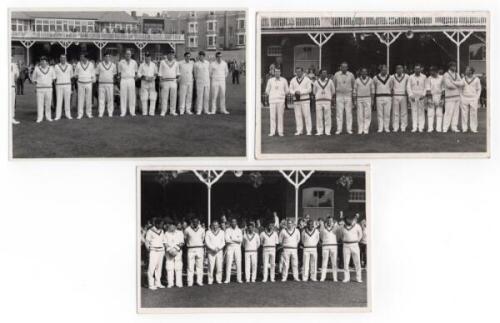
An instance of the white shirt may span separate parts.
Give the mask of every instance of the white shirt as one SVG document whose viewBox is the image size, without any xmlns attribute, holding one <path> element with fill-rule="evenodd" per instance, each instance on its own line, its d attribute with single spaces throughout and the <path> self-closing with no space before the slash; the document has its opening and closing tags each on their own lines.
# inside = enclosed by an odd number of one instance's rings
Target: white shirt
<svg viewBox="0 0 500 323">
<path fill-rule="evenodd" d="M 227 63 L 224 61 L 222 59 L 220 63 L 216 61 L 212 62 L 210 65 L 210 77 L 212 81 L 225 81 L 229 73 Z"/>
<path fill-rule="evenodd" d="M 407 91 L 408 95 L 410 98 L 421 97 L 425 95 L 425 90 L 426 76 L 422 73 L 418 76 L 415 74 L 410 75 L 407 84 Z"/>
<path fill-rule="evenodd" d="M 304 74 L 301 79 L 298 79 L 298 77 L 294 77 L 290 82 L 289 92 L 294 95 L 296 91 L 300 92 L 300 100 L 302 101 L 309 100 L 310 98 L 309 94 L 311 93 L 312 89 L 312 83 L 310 79 L 306 76 Z"/>
<path fill-rule="evenodd" d="M 294 229 L 290 232 L 285 228 L 280 232 L 279 236 L 279 240 L 280 244 L 284 247 L 291 248 L 297 248 L 299 243 L 300 243 L 300 234 L 298 229 L 296 228 L 292 228 Z"/>
<path fill-rule="evenodd" d="M 199 226 L 195 229 L 194 230 L 192 226 L 190 226 L 185 229 L 184 234 L 185 239 L 187 247 L 204 247 L 205 233 L 204 229 Z"/>
<path fill-rule="evenodd" d="M 305 228 L 302 232 L 301 236 L 302 235 L 301 239 L 303 246 L 308 248 L 311 247 L 315 247 L 318 245 L 320 237 L 319 232 L 315 227 L 312 232 L 311 230 L 310 232 L 308 228 Z"/>
<path fill-rule="evenodd" d="M 407 95 L 407 84 L 409 77 L 407 74 L 403 73 L 399 77 L 397 74 L 393 74 L 392 76 L 393 94 L 396 96 L 403 96 Z"/>
<path fill-rule="evenodd" d="M 474 76 L 470 79 L 466 76 L 464 76 L 464 86 L 461 93 L 462 98 L 470 99 L 479 100 L 479 99 L 481 92 L 481 84 L 479 78 Z"/>
<path fill-rule="evenodd" d="M 95 70 L 93 64 L 89 61 L 88 60 L 86 65 L 82 62 L 78 62 L 75 69 L 75 75 L 80 83 L 90 83 L 95 81 Z"/>
<path fill-rule="evenodd" d="M 245 251 L 257 251 L 260 245 L 260 240 L 258 234 L 254 232 L 251 233 L 245 232 L 243 236 L 243 246 Z"/>
<path fill-rule="evenodd" d="M 358 98 L 371 97 L 372 94 L 374 94 L 374 85 L 373 80 L 369 77 L 367 76 L 364 80 L 360 77 L 356 80 L 354 88 L 354 95 Z"/>
<path fill-rule="evenodd" d="M 285 103 L 286 94 L 288 93 L 288 83 L 286 79 L 282 77 L 276 80 L 276 77 L 271 77 L 267 82 L 266 89 L 266 93 L 269 97 L 269 104 Z"/>
<path fill-rule="evenodd" d="M 313 89 L 315 96 L 315 98 L 316 102 L 321 101 L 326 101 L 331 102 L 332 98 L 335 93 L 335 88 L 332 80 L 328 79 L 328 78 L 323 81 L 319 78 L 314 82 Z"/>
<path fill-rule="evenodd" d="M 47 67 L 43 68 L 40 66 L 36 66 L 33 73 L 32 80 L 32 81 L 36 82 L 36 88 L 52 88 L 52 83 L 55 78 L 55 74 L 53 68 L 50 66 L 45 66 Z"/>
<path fill-rule="evenodd" d="M 460 94 L 460 89 L 463 85 L 464 83 L 459 74 L 455 72 L 448 71 L 443 75 L 443 79 L 445 90 L 445 97 L 449 98 L 454 97 L 458 97 Z"/>
<path fill-rule="evenodd" d="M 181 249 L 181 246 L 184 242 L 184 236 L 182 232 L 178 230 L 173 231 L 175 232 L 170 232 L 168 231 L 164 233 L 164 242 L 166 245 L 167 251 L 172 249 L 172 248 L 178 251 L 182 250 Z"/>
<path fill-rule="evenodd" d="M 114 76 L 116 75 L 117 71 L 116 65 L 114 63 L 110 62 L 106 64 L 104 61 L 103 61 L 98 64 L 96 69 L 96 73 L 98 76 L 98 80 L 100 84 L 113 84 L 114 82 Z"/>
<path fill-rule="evenodd" d="M 191 84 L 193 81 L 193 76 L 194 62 L 190 60 L 187 63 L 184 59 L 178 63 L 179 65 L 179 69 L 180 75 L 179 79 L 180 83 L 185 84 Z"/>
<path fill-rule="evenodd" d="M 208 230 L 206 231 L 205 240 L 205 244 L 210 251 L 214 251 L 217 247 L 220 251 L 225 245 L 225 234 L 223 230 L 219 229 L 217 232 L 211 231 L 213 230 Z"/>
<path fill-rule="evenodd" d="M 19 76 L 20 72 L 19 71 L 18 65 L 15 63 L 11 63 L 11 82 L 11 86 L 15 87 L 16 85 L 16 81 Z"/>
<path fill-rule="evenodd" d="M 67 63 L 63 65 L 60 63 L 54 66 L 54 70 L 56 78 L 56 85 L 71 85 L 71 79 L 73 76 L 73 67 L 69 64 Z"/>
<path fill-rule="evenodd" d="M 135 60 L 131 59 L 128 63 L 125 59 L 123 59 L 119 62 L 118 67 L 118 71 L 121 75 L 121 79 L 134 79 L 136 75 L 137 69 L 138 71 L 138 66 Z"/>
<path fill-rule="evenodd" d="M 355 243 L 359 242 L 362 238 L 363 235 L 362 230 L 360 225 L 357 223 L 350 227 L 346 226 L 348 225 L 343 226 L 341 230 L 342 234 L 342 241 L 345 243 Z"/>
<path fill-rule="evenodd" d="M 146 236 L 145 238 L 146 242 L 146 246 L 147 248 L 159 251 L 163 251 L 164 249 L 164 241 L 165 241 L 163 229 L 162 231 L 161 228 L 158 232 L 157 229 L 153 227 L 146 232 Z"/>
<path fill-rule="evenodd" d="M 147 78 L 153 78 L 150 80 L 146 80 L 142 79 L 141 82 L 141 86 L 143 86 L 148 85 L 152 83 L 156 77 L 158 73 L 158 69 L 155 63 L 151 62 L 148 65 L 145 61 L 139 66 L 138 73 L 138 77 L 141 78 L 143 76 Z"/>
<path fill-rule="evenodd" d="M 210 80 L 209 73 L 209 66 L 210 66 L 209 62 L 205 60 L 206 61 L 197 61 L 194 65 L 193 72 L 194 70 L 194 77 L 197 83 L 209 84 Z"/>
<path fill-rule="evenodd" d="M 366 244 L 367 244 L 367 238 L 368 240 L 367 233 L 367 229 L 366 227 L 362 227 L 362 237 L 360 241 L 361 243 Z"/>
<path fill-rule="evenodd" d="M 330 228 L 329 229 L 326 225 L 321 229 L 320 234 L 320 239 L 322 243 L 322 245 L 333 245 L 337 244 L 337 240 L 336 231 L 335 225 Z"/>
<path fill-rule="evenodd" d="M 426 80 L 426 91 L 429 91 L 431 95 L 441 95 L 444 89 L 443 82 L 443 78 L 440 74 L 435 77 L 429 76 Z"/>
<path fill-rule="evenodd" d="M 239 245 L 241 244 L 243 239 L 243 235 L 241 230 L 239 227 L 233 228 L 229 226 L 229 227 L 226 228 L 225 233 L 225 238 L 226 244 L 231 245 Z"/>
<path fill-rule="evenodd" d="M 334 75 L 333 79 L 337 95 L 338 96 L 352 96 L 352 93 L 355 81 L 355 77 L 354 76 L 351 72 L 347 71 L 345 74 L 340 71 L 339 71 L 334 74 Z"/>
<path fill-rule="evenodd" d="M 261 232 L 260 236 L 261 244 L 263 247 L 276 247 L 277 244 L 279 244 L 278 234 L 273 230 L 270 235 L 266 230 L 262 232 Z"/>
<path fill-rule="evenodd" d="M 175 81 L 180 74 L 179 69 L 179 64 L 174 60 L 170 61 L 166 60 L 162 60 L 160 63 L 159 74 L 161 82 L 162 81 Z"/>
<path fill-rule="evenodd" d="M 373 78 L 375 93 L 378 96 L 382 95 L 383 96 L 390 96 L 392 93 L 392 80 L 390 76 L 391 75 L 386 74 L 384 78 L 380 73 Z"/>
</svg>

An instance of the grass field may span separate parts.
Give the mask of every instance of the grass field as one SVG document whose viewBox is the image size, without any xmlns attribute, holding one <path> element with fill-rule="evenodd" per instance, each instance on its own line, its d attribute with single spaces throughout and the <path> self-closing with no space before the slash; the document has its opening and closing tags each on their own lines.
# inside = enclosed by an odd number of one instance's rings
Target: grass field
<svg viewBox="0 0 500 323">
<path fill-rule="evenodd" d="M 287 109 L 285 113 L 285 137 L 274 136 L 269 138 L 269 108 L 262 109 L 261 154 L 294 154 L 311 153 L 315 154 L 328 153 L 429 153 L 433 152 L 448 153 L 475 152 L 487 152 L 487 146 L 486 123 L 487 117 L 486 109 L 479 109 L 479 133 L 455 133 L 451 132 L 445 133 L 410 133 L 411 127 L 407 128 L 407 133 L 376 133 L 377 125 L 376 112 L 373 112 L 370 133 L 366 135 L 349 134 L 333 135 L 336 129 L 334 112 L 332 116 L 332 136 L 294 136 L 295 130 L 295 124 L 294 113 L 292 109 Z M 356 111 L 353 110 L 353 132 L 357 133 Z M 313 134 L 315 133 L 315 112 L 312 110 Z M 409 111 L 409 122 L 411 125 L 411 115 Z"/>
<path fill-rule="evenodd" d="M 115 105 L 114 118 L 97 118 L 97 107 L 94 106 L 93 119 L 70 120 L 63 118 L 56 122 L 35 123 L 36 117 L 36 106 L 34 88 L 26 82 L 24 95 L 16 96 L 16 119 L 22 123 L 13 127 L 13 158 L 64 158 L 87 157 L 190 157 L 245 156 L 246 150 L 246 111 L 245 84 L 243 76 L 241 84 L 234 86 L 228 81 L 226 91 L 226 105 L 231 114 L 179 116 L 153 117 L 139 115 L 139 108 L 136 117 L 118 117 L 120 107 Z M 76 107 L 72 106 L 72 116 L 76 117 Z"/>
</svg>

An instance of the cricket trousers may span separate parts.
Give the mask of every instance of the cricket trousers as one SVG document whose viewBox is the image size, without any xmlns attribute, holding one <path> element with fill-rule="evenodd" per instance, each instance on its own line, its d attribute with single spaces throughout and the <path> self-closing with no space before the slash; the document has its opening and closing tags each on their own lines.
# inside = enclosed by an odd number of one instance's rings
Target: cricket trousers
<svg viewBox="0 0 500 323">
<path fill-rule="evenodd" d="M 233 261 L 235 261 L 236 265 L 236 271 L 237 281 L 240 282 L 242 281 L 242 263 L 241 265 L 242 257 L 241 246 L 238 244 L 232 244 L 226 247 L 226 277 L 225 281 L 226 283 L 230 282 L 231 276 L 231 270 Z"/>
<path fill-rule="evenodd" d="M 56 84 L 56 111 L 55 120 L 59 120 L 62 115 L 62 108 L 64 103 L 64 110 L 66 118 L 71 119 L 71 84 L 70 83 L 66 84 Z"/>
<path fill-rule="evenodd" d="M 357 97 L 357 118 L 358 130 L 358 134 L 362 134 L 364 133 L 368 135 L 371 122 L 372 115 L 371 108 L 372 103 L 371 101 L 371 97 Z"/>
<path fill-rule="evenodd" d="M 127 106 L 131 116 L 135 116 L 136 106 L 135 82 L 135 81 L 132 77 L 128 79 L 122 79 L 120 82 L 120 103 L 121 117 L 125 116 L 127 112 Z"/>
<path fill-rule="evenodd" d="M 197 82 L 196 85 L 196 112 L 197 114 L 201 114 L 203 112 L 207 114 L 209 114 L 210 113 L 209 108 L 209 83 L 205 83 Z"/>
<path fill-rule="evenodd" d="M 78 99 L 77 116 L 79 119 L 83 117 L 84 113 L 84 107 L 85 109 L 85 113 L 90 119 L 92 116 L 92 82 L 78 82 Z"/>
<path fill-rule="evenodd" d="M 406 95 L 402 95 L 394 94 L 392 99 L 393 121 L 393 130 L 398 132 L 400 128 L 405 133 L 408 123 L 408 108 L 407 104 L 408 100 Z"/>
<path fill-rule="evenodd" d="M 477 113 L 478 109 L 478 98 L 462 98 L 460 106 L 461 111 L 462 129 L 464 131 L 468 131 L 469 117 L 470 113 L 470 130 L 477 133 L 478 127 Z"/>
<path fill-rule="evenodd" d="M 286 246 L 283 250 L 283 262 L 282 277 L 282 281 L 286 281 L 288 276 L 288 272 L 291 264 L 294 280 L 298 281 L 299 280 L 298 259 L 298 255 L 297 248 L 286 248 Z"/>
<path fill-rule="evenodd" d="M 196 272 L 197 284 L 202 286 L 203 280 L 203 267 L 204 251 L 203 247 L 191 247 L 193 248 L 188 247 L 188 263 L 187 278 L 187 282 L 188 286 L 193 286 L 195 272 Z"/>
<path fill-rule="evenodd" d="M 257 267 L 258 255 L 257 250 L 251 250 L 253 251 L 247 250 L 249 251 L 245 251 L 245 276 L 246 282 L 254 282 L 256 281 L 257 271 Z"/>
<path fill-rule="evenodd" d="M 270 277 L 270 281 L 273 282 L 275 281 L 276 253 L 276 248 L 274 247 L 263 247 L 262 258 L 263 256 L 263 282 L 267 282 L 268 278 L 269 275 Z"/>
<path fill-rule="evenodd" d="M 285 106 L 284 102 L 280 103 L 270 103 L 270 135 L 274 135 L 276 132 L 276 128 L 277 128 L 279 136 L 283 136 L 284 130 L 284 116 Z"/>
<path fill-rule="evenodd" d="M 302 101 L 294 101 L 294 109 L 296 125 L 296 133 L 303 134 L 304 120 L 305 120 L 306 131 L 309 136 L 312 132 L 312 122 L 310 110 L 310 100 L 306 100 Z"/>
<path fill-rule="evenodd" d="M 344 282 L 350 281 L 350 275 L 349 266 L 351 258 L 352 257 L 356 272 L 356 280 L 361 283 L 362 279 L 361 271 L 360 254 L 360 250 L 358 242 L 343 242 L 344 276 Z"/>
<path fill-rule="evenodd" d="M 114 87 L 113 83 L 104 83 L 100 82 L 99 84 L 98 93 L 98 103 L 99 101 L 98 110 L 98 114 L 100 118 L 104 115 L 106 106 L 107 106 L 108 117 L 109 116 L 113 116 L 114 108 L 114 97 L 113 95 Z"/>
<path fill-rule="evenodd" d="M 16 88 L 17 87 L 13 86 L 11 88 L 11 97 L 10 112 L 10 116 L 12 120 L 15 120 L 15 113 L 16 95 Z"/>
<path fill-rule="evenodd" d="M 304 247 L 303 256 L 303 281 L 308 281 L 309 277 L 312 281 L 317 281 L 317 262 L 318 256 L 317 251 L 317 247 Z"/>
<path fill-rule="evenodd" d="M 157 93 L 155 87 L 155 83 L 153 82 L 146 82 L 142 81 L 144 82 L 141 86 L 140 94 L 141 102 L 142 113 L 143 115 L 147 115 L 154 116 L 155 112 L 157 97 Z M 148 101 L 149 103 L 149 112 L 148 109 Z"/>
<path fill-rule="evenodd" d="M 337 245 L 323 245 L 322 250 L 322 258 L 321 277 L 321 281 L 325 280 L 327 275 L 328 263 L 330 259 L 330 261 L 332 265 L 333 281 L 337 281 Z"/>
<path fill-rule="evenodd" d="M 166 256 L 166 263 L 167 279 L 168 287 L 173 287 L 175 282 L 175 286 L 179 287 L 183 287 L 182 278 L 182 251 L 178 251 L 177 255 L 173 256 L 167 253 Z"/>
<path fill-rule="evenodd" d="M 223 260 L 223 251 L 221 250 L 215 253 L 211 252 L 207 252 L 208 264 L 208 284 L 212 284 L 214 280 L 214 270 L 215 272 L 215 278 L 216 282 L 220 284 L 222 282 Z"/>
<path fill-rule="evenodd" d="M 346 120 L 346 128 L 348 133 L 352 133 L 352 97 L 344 95 L 337 95 L 336 100 L 336 113 L 337 133 L 341 133 L 343 128 L 344 112 L 345 110 Z"/>
<path fill-rule="evenodd" d="M 148 285 L 151 289 L 151 287 L 157 287 L 161 286 L 161 281 L 162 269 L 163 261 L 165 254 L 164 250 L 157 250 L 151 249 L 149 253 L 149 259 L 147 275 L 148 277 Z"/>
<path fill-rule="evenodd" d="M 46 120 L 52 121 L 51 115 L 52 95 L 52 87 L 44 87 L 36 89 L 37 107 L 37 122 L 41 122 L 45 116 Z"/>
<path fill-rule="evenodd" d="M 432 95 L 432 98 L 429 103 L 427 109 L 427 113 L 428 131 L 433 131 L 434 129 L 434 119 L 436 120 L 436 124 L 435 128 L 437 132 L 441 132 L 442 130 L 443 116 L 443 108 L 441 102 L 441 95 L 439 94 L 437 95 Z"/>
<path fill-rule="evenodd" d="M 161 108 L 161 116 L 165 116 L 169 110 L 171 115 L 176 115 L 177 93 L 177 81 L 173 80 L 169 80 L 167 81 L 162 81 L 161 84 L 160 96 Z"/>
<path fill-rule="evenodd" d="M 332 122 L 331 113 L 331 101 L 316 101 L 316 128 L 318 134 L 325 134 L 330 135 L 331 133 Z"/>
<path fill-rule="evenodd" d="M 193 87 L 193 83 L 191 82 L 189 83 L 181 83 L 179 86 L 179 111 L 181 115 L 185 113 L 191 114 L 192 112 L 192 101 Z"/>
<path fill-rule="evenodd" d="M 217 98 L 219 98 L 220 102 L 220 111 L 223 112 L 227 112 L 226 107 L 225 101 L 225 97 L 226 85 L 225 80 L 220 81 L 218 80 L 212 80 L 211 85 L 212 98 L 211 101 L 211 113 L 216 113 L 217 109 Z"/>
<path fill-rule="evenodd" d="M 391 110 L 392 100 L 390 96 L 382 96 L 376 98 L 377 113 L 378 131 L 380 132 L 384 131 L 389 132 L 390 130 L 390 126 Z"/>
<path fill-rule="evenodd" d="M 452 97 L 445 97 L 445 109 L 443 123 L 443 132 L 447 132 L 451 126 L 452 131 L 458 131 L 458 125 L 460 109 L 460 96 L 454 96 Z"/>
<path fill-rule="evenodd" d="M 425 125 L 425 115 L 424 96 L 420 96 L 416 95 L 413 99 L 410 99 L 411 110 L 412 116 L 412 131 L 417 131 L 418 129 L 421 133 L 424 129 Z"/>
</svg>

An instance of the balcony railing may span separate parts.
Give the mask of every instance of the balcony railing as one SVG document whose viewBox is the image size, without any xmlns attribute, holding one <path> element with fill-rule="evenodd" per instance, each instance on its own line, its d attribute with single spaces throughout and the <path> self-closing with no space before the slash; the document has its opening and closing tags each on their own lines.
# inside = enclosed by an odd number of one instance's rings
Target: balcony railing
<svg viewBox="0 0 500 323">
<path fill-rule="evenodd" d="M 83 32 L 51 32 L 29 31 L 12 31 L 11 34 L 12 39 L 17 40 L 56 40 L 85 40 L 96 41 L 94 40 L 103 41 L 154 41 L 177 42 L 184 42 L 184 34 L 155 34 L 133 33 L 127 33 Z"/>
</svg>

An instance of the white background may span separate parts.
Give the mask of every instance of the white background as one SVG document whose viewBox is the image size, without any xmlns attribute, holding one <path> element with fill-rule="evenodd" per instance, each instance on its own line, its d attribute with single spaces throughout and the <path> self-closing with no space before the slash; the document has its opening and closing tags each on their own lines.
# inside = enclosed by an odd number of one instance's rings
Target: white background
<svg viewBox="0 0 500 323">
<path fill-rule="evenodd" d="M 0 218 L 0 322 L 134 322 L 182 320 L 186 322 L 250 322 L 256 320 L 279 322 L 333 322 L 420 322 L 424 321 L 459 322 L 492 322 L 498 320 L 499 283 L 500 269 L 497 233 L 500 227 L 499 195 L 500 165 L 499 151 L 500 119 L 496 110 L 498 99 L 498 22 L 499 6 L 493 1 L 373 1 L 295 1 L 273 0 L 249 1 L 120 1 L 120 7 L 156 7 L 197 5 L 207 8 L 250 7 L 247 43 L 254 58 L 254 20 L 256 8 L 269 9 L 350 11 L 365 10 L 491 10 L 490 56 L 491 132 L 491 158 L 479 160 L 421 159 L 304 161 L 265 161 L 266 165 L 306 165 L 371 164 L 372 182 L 372 245 L 373 311 L 367 314 L 230 314 L 136 315 L 136 232 L 135 165 L 154 165 L 181 164 L 181 160 L 80 160 L 8 161 L 7 71 L 7 7 L 69 6 L 69 1 L 7 1 L 0 14 L 5 28 L 1 35 L 0 68 L 3 111 L 0 115 Z M 246 161 L 210 160 L 209 165 L 250 165 L 258 163 L 250 159 Z M 71 1 L 72 5 L 113 7 L 113 1 Z M 250 108 L 248 136 L 249 152 L 253 145 L 254 110 Z M 254 85 L 253 59 L 246 64 Z M 248 94 L 248 106 L 254 107 L 253 89 Z M 182 164 L 199 165 L 202 160 Z"/>
</svg>

